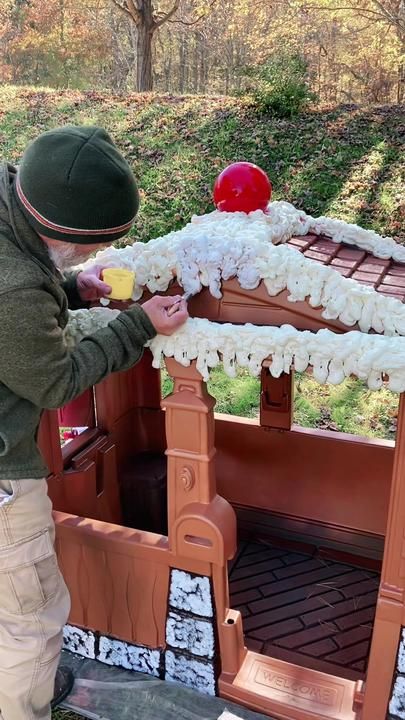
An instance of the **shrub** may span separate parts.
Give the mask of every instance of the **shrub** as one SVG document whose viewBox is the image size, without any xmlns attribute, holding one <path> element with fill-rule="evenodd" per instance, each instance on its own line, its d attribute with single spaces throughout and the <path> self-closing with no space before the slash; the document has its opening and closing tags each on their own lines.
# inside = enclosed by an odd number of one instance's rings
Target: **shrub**
<svg viewBox="0 0 405 720">
<path fill-rule="evenodd" d="M 270 112 L 280 117 L 292 117 L 299 114 L 310 102 L 316 101 L 316 95 L 310 90 L 308 67 L 306 61 L 299 55 L 278 54 L 270 57 L 261 65 L 251 68 L 247 68 L 246 73 L 249 79 L 247 90 L 253 97 L 256 108 L 261 112 Z"/>
</svg>

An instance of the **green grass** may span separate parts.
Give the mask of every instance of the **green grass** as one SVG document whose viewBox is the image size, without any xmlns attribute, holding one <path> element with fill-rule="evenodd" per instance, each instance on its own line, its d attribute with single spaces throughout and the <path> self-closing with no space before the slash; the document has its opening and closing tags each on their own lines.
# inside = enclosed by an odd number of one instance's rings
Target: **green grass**
<svg viewBox="0 0 405 720">
<path fill-rule="evenodd" d="M 364 108 L 341 106 L 308 112 L 293 120 L 283 120 L 256 114 L 247 101 L 242 99 L 196 96 L 181 97 L 148 95 L 116 97 L 92 92 L 60 91 L 2 86 L 0 90 L 0 146 L 3 157 L 17 162 L 27 142 L 42 131 L 64 123 L 100 124 L 108 129 L 134 169 L 141 187 L 142 207 L 132 234 L 143 241 L 183 226 L 193 214 L 212 210 L 211 190 L 215 177 L 229 162 L 243 159 L 255 162 L 267 171 L 273 183 L 274 199 L 286 199 L 314 215 L 328 213 L 403 240 L 404 225 L 404 179 L 401 173 L 401 151 L 403 147 L 403 107 L 395 106 Z"/>
<path fill-rule="evenodd" d="M 145 241 L 183 226 L 193 214 L 212 211 L 212 187 L 216 176 L 230 162 L 243 159 L 258 163 L 269 175 L 273 184 L 273 198 L 288 200 L 313 215 L 330 214 L 404 241 L 405 211 L 405 181 L 402 162 L 404 145 L 403 106 L 360 108 L 352 106 L 329 107 L 308 112 L 293 121 L 257 115 L 246 99 L 194 96 L 183 97 L 148 95 L 114 96 L 100 93 L 1 86 L 0 91 L 0 147 L 3 158 L 17 162 L 27 142 L 42 131 L 66 123 L 100 124 L 109 131 L 133 168 L 139 181 L 142 200 L 141 209 L 131 237 Z M 335 388 L 321 387 L 306 375 L 297 379 L 294 420 L 306 426 L 343 430 L 371 436 L 394 437 L 397 397 L 385 390 L 372 394 L 358 382 L 350 380 Z M 212 373 L 209 387 L 217 402 L 217 411 L 254 417 L 258 410 L 259 390 L 257 381 L 242 373 L 235 380 L 227 378 L 219 368 Z"/>
<path fill-rule="evenodd" d="M 344 432 L 376 438 L 391 439 L 395 438 L 398 403 L 398 396 L 385 388 L 377 392 L 372 392 L 360 381 L 353 379 L 349 379 L 337 386 L 321 386 L 308 374 L 296 376 L 295 422 L 303 426 Z"/>
<path fill-rule="evenodd" d="M 251 376 L 244 370 L 239 370 L 236 378 L 231 378 L 225 374 L 221 366 L 211 370 L 210 378 L 207 385 L 210 393 L 216 400 L 215 412 L 248 417 L 257 417 L 259 409 L 259 401 L 260 383 L 258 379 Z M 167 395 L 172 391 L 173 383 L 171 379 L 163 369 L 162 374 L 162 392 L 163 396 Z"/>
<path fill-rule="evenodd" d="M 63 710 L 55 710 L 52 714 L 52 720 L 83 720 L 83 716 L 77 714 L 69 711 Z"/>
</svg>

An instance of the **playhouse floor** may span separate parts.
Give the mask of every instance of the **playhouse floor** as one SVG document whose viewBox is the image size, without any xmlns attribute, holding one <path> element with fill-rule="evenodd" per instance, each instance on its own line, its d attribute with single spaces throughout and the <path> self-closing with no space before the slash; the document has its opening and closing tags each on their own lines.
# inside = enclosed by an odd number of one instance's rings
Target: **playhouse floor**
<svg viewBox="0 0 405 720">
<path fill-rule="evenodd" d="M 230 567 L 231 606 L 242 612 L 246 644 L 249 649 L 282 660 L 352 680 L 361 679 L 365 675 L 373 626 L 379 582 L 378 573 L 325 558 L 315 550 L 311 555 L 293 551 L 267 543 L 242 542 L 239 547 L 238 553 Z"/>
</svg>

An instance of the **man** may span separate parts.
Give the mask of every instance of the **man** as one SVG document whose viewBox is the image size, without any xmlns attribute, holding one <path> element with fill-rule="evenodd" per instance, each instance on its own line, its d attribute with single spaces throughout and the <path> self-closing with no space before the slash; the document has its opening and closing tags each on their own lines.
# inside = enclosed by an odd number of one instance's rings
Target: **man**
<svg viewBox="0 0 405 720">
<path fill-rule="evenodd" d="M 62 668 L 55 678 L 61 647 L 61 632 L 68 616 L 70 605 L 68 593 L 58 568 L 53 546 L 54 530 L 46 482 L 47 470 L 35 443 L 42 409 L 61 407 L 112 372 L 128 369 L 141 358 L 144 344 L 157 333 L 170 334 L 188 319 L 185 303 L 176 298 L 155 297 L 141 306 L 135 305 L 124 311 L 105 328 L 84 339 L 72 353 L 66 349 L 63 332 L 68 320 L 67 307 L 77 308 L 109 292 L 110 288 L 99 279 L 99 268 L 63 278 L 59 271 L 84 261 L 97 249 L 107 246 L 127 233 L 134 221 L 139 203 L 137 187 L 131 170 L 105 131 L 99 128 L 67 126 L 44 133 L 28 146 L 17 171 L 4 163 L 0 172 L 0 720 L 50 720 L 50 704 L 55 691 L 59 699 L 70 689 L 72 677 Z M 178 302 L 178 311 L 169 316 L 168 308 Z"/>
</svg>

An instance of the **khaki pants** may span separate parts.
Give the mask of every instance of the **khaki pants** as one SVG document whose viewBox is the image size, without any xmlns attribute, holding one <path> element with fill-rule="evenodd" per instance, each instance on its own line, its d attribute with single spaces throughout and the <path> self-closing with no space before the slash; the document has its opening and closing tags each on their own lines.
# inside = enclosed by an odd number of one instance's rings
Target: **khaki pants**
<svg viewBox="0 0 405 720">
<path fill-rule="evenodd" d="M 62 643 L 62 629 L 68 617 L 70 606 L 68 591 L 58 568 L 54 547 L 54 524 L 52 518 L 52 506 L 47 494 L 47 484 L 45 479 L 26 479 L 13 481 L 0 480 L 0 720 L 51 720 L 50 704 L 53 695 L 54 681 Z"/>
</svg>

